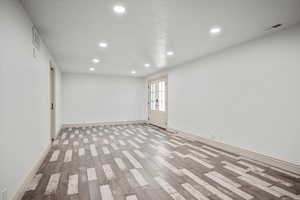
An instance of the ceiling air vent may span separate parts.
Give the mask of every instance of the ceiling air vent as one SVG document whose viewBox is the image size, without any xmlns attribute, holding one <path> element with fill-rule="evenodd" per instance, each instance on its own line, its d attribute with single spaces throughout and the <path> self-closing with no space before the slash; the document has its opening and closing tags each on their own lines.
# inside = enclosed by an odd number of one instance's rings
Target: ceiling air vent
<svg viewBox="0 0 300 200">
<path fill-rule="evenodd" d="M 273 29 L 283 26 L 282 25 L 282 24 L 276 24 L 271 27 Z"/>
<path fill-rule="evenodd" d="M 275 24 L 270 27 L 264 30 L 267 31 L 271 31 L 279 28 L 282 27 L 283 24 L 279 23 L 277 24 Z"/>
</svg>

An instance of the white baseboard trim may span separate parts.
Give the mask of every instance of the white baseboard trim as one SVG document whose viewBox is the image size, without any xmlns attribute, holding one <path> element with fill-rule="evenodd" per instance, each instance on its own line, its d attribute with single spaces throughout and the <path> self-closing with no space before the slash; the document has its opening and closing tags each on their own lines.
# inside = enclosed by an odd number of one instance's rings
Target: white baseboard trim
<svg viewBox="0 0 300 200">
<path fill-rule="evenodd" d="M 104 122 L 88 123 L 77 123 L 63 124 L 63 128 L 78 127 L 84 127 L 93 126 L 110 125 L 117 125 L 132 124 L 141 123 L 145 123 L 148 121 L 144 120 L 136 120 L 132 121 L 124 121 L 108 122 Z"/>
<path fill-rule="evenodd" d="M 12 194 L 11 200 L 20 200 L 23 196 L 26 191 L 27 187 L 30 183 L 32 179 L 42 164 L 42 163 L 50 150 L 51 146 L 51 145 L 50 141 L 49 143 L 41 154 L 38 160 L 37 160 L 29 171 L 28 173 L 20 183 L 17 188 L 16 192 Z"/>
<path fill-rule="evenodd" d="M 277 168 L 283 169 L 283 170 L 298 174 L 300 175 L 300 166 L 292 163 L 274 158 L 270 156 L 265 155 L 251 151 L 238 147 L 219 142 L 204 138 L 200 136 L 189 133 L 183 132 L 175 129 L 169 128 L 166 130 L 177 134 L 181 136 L 189 139 L 196 140 L 201 142 L 224 150 L 232 153 L 237 154 L 256 161 L 260 162 L 264 164 L 270 165 Z"/>
<path fill-rule="evenodd" d="M 149 121 L 146 121 L 145 123 L 155 126 L 159 128 L 161 128 L 167 130 L 167 127 L 165 126 L 160 125 L 160 124 Z"/>
</svg>

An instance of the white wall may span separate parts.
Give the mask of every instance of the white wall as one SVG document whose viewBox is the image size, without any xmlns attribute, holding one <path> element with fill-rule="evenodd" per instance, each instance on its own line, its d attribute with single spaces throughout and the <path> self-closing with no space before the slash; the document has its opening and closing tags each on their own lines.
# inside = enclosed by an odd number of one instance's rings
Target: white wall
<svg viewBox="0 0 300 200">
<path fill-rule="evenodd" d="M 32 32 L 32 24 L 18 0 L 1 0 L 0 7 L 0 91 L 0 187 L 0 191 L 7 187 L 9 198 L 13 195 L 33 166 L 38 160 L 50 141 L 50 131 L 49 126 L 50 122 L 49 105 L 49 61 L 51 57 L 43 44 L 38 54 L 37 58 L 33 58 Z"/>
<path fill-rule="evenodd" d="M 196 62 L 184 65 L 168 72 L 169 76 L 169 127 L 175 129 L 195 134 L 210 139 L 214 138 L 225 143 L 295 163 L 300 165 L 300 63 L 300 26 L 298 26 L 234 47 L 202 59 Z"/>
<path fill-rule="evenodd" d="M 112 76 L 107 76 L 84 74 L 77 74 L 63 73 L 62 78 L 62 94 L 63 122 L 67 124 L 72 123 L 84 123 L 107 122 L 141 120 L 146 120 L 146 87 L 144 79 L 136 78 Z"/>
</svg>

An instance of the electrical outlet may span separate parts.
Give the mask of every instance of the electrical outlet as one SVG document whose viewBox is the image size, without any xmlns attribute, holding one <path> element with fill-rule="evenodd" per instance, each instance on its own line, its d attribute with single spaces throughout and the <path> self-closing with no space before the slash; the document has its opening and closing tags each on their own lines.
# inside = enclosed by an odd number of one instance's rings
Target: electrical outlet
<svg viewBox="0 0 300 200">
<path fill-rule="evenodd" d="M 1 200 L 7 200 L 7 189 L 6 188 L 2 190 L 1 193 L 1 198 L 2 196 Z"/>
</svg>

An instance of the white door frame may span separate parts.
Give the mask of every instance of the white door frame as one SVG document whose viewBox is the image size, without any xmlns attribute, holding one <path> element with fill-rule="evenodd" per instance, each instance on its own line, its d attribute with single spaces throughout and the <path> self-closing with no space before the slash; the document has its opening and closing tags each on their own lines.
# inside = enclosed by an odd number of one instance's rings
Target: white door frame
<svg viewBox="0 0 300 200">
<path fill-rule="evenodd" d="M 56 110 L 55 109 L 55 74 L 55 68 L 51 61 L 49 63 L 49 88 L 50 106 L 50 140 L 53 141 L 55 137 L 56 132 L 55 121 Z"/>
<path fill-rule="evenodd" d="M 148 88 L 148 110 L 148 121 L 149 123 L 163 128 L 167 128 L 168 118 L 168 76 L 162 76 L 157 78 L 148 80 L 147 82 Z M 157 111 L 155 111 L 151 110 L 151 93 L 150 95 L 151 87 L 151 83 L 152 83 L 160 80 L 164 80 L 165 82 L 165 111 L 163 112 L 155 110 Z M 155 117 L 159 117 L 160 119 L 157 121 L 153 120 L 153 117 Z M 153 112 L 154 113 L 156 114 L 153 116 Z"/>
</svg>

